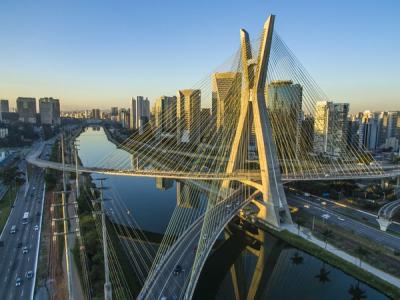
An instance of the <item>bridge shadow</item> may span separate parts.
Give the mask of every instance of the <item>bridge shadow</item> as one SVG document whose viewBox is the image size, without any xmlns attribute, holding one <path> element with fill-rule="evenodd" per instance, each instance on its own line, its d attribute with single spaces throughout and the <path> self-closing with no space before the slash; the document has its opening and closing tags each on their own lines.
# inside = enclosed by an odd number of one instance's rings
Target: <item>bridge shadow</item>
<svg viewBox="0 0 400 300">
<path fill-rule="evenodd" d="M 229 289 L 234 291 L 230 298 L 243 299 L 252 299 L 258 295 L 264 293 L 264 287 L 268 286 L 268 279 L 272 277 L 277 262 L 282 251 L 285 247 L 286 243 L 246 222 L 242 222 L 239 218 L 235 218 L 227 227 L 225 231 L 225 239 L 218 241 L 212 253 L 207 260 L 204 266 L 194 293 L 193 299 L 214 299 L 218 293 L 219 289 L 229 273 L 231 289 Z M 257 261 L 252 271 L 252 279 L 249 286 L 244 279 L 246 272 L 243 267 L 245 263 L 246 258 L 243 254 L 246 252 L 255 257 Z"/>
</svg>

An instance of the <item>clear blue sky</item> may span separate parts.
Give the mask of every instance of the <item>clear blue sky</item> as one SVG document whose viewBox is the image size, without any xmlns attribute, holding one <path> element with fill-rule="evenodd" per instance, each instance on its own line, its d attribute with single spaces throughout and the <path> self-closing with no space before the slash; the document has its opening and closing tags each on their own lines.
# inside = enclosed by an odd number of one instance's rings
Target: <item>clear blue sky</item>
<svg viewBox="0 0 400 300">
<path fill-rule="evenodd" d="M 107 0 L 0 0 L 0 98 L 10 99 L 12 107 L 17 96 L 53 96 L 61 99 L 63 109 L 120 106 L 127 107 L 131 96 L 142 95 L 149 96 L 151 100 L 162 94 L 175 94 L 177 89 L 191 87 L 232 54 L 239 46 L 239 28 L 246 28 L 253 36 L 259 34 L 268 13 L 277 14 L 276 29 L 313 77 L 332 100 L 351 102 L 352 111 L 365 110 L 400 109 L 400 1 L 396 0 L 240 0 L 202 0 L 194 1 L 158 0 Z"/>
</svg>

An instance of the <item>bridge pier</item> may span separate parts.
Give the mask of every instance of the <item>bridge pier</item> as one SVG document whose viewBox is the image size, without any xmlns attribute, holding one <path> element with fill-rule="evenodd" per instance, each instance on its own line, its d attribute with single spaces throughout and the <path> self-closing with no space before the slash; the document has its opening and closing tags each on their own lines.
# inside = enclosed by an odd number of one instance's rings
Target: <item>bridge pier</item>
<svg viewBox="0 0 400 300">
<path fill-rule="evenodd" d="M 387 231 L 388 226 L 392 223 L 390 220 L 382 218 L 377 218 L 377 222 L 379 223 L 380 229 L 382 231 Z"/>
<path fill-rule="evenodd" d="M 384 178 L 382 178 L 381 181 L 381 188 L 384 189 L 386 188 L 386 182 Z"/>
</svg>

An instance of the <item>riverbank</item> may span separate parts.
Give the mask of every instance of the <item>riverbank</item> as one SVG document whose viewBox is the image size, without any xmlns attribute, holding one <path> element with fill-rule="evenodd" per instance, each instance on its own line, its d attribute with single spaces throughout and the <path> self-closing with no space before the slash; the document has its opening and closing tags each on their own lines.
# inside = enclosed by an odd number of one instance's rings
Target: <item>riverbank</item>
<svg viewBox="0 0 400 300">
<path fill-rule="evenodd" d="M 360 267 L 357 263 L 359 259 L 344 252 L 327 243 L 326 250 L 325 247 L 325 242 L 317 239 L 309 233 L 302 231 L 297 236 L 297 228 L 294 226 L 287 226 L 281 231 L 277 231 L 266 226 L 260 223 L 256 224 L 262 229 L 283 240 L 294 247 L 298 248 L 324 261 L 367 284 L 386 295 L 392 299 L 400 299 L 400 279 L 399 279 L 373 267 L 363 262 Z"/>
</svg>

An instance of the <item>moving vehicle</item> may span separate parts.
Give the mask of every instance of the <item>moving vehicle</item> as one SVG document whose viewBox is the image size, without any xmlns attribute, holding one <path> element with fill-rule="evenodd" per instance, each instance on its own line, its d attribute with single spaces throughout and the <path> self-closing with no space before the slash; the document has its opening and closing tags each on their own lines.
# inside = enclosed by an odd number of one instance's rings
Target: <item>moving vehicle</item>
<svg viewBox="0 0 400 300">
<path fill-rule="evenodd" d="M 21 223 L 25 225 L 28 224 L 29 212 L 25 212 L 22 219 L 24 221 Z"/>
<path fill-rule="evenodd" d="M 25 245 L 22 249 L 22 253 L 25 254 L 29 253 L 28 252 L 28 247 L 26 246 Z"/>
<path fill-rule="evenodd" d="M 323 219 L 327 219 L 326 220 L 330 218 L 330 215 L 328 214 L 324 214 L 321 216 Z"/>
<path fill-rule="evenodd" d="M 28 279 L 32 278 L 33 276 L 33 271 L 28 271 L 25 273 L 25 277 Z"/>
<path fill-rule="evenodd" d="M 310 193 L 305 192 L 304 195 L 305 197 L 309 197 L 310 195 Z"/>
<path fill-rule="evenodd" d="M 173 273 L 174 276 L 177 276 L 178 275 L 183 271 L 182 266 L 178 265 L 177 265 L 174 270 Z"/>
<path fill-rule="evenodd" d="M 16 232 L 16 225 L 12 225 L 12 226 L 10 230 L 10 234 L 15 234 Z"/>
<path fill-rule="evenodd" d="M 19 276 L 18 278 L 17 276 L 15 285 L 16 287 L 21 286 L 22 282 L 22 280 Z"/>
<path fill-rule="evenodd" d="M 34 226 L 34 231 L 38 231 L 39 230 L 39 226 L 37 225 Z"/>
</svg>

